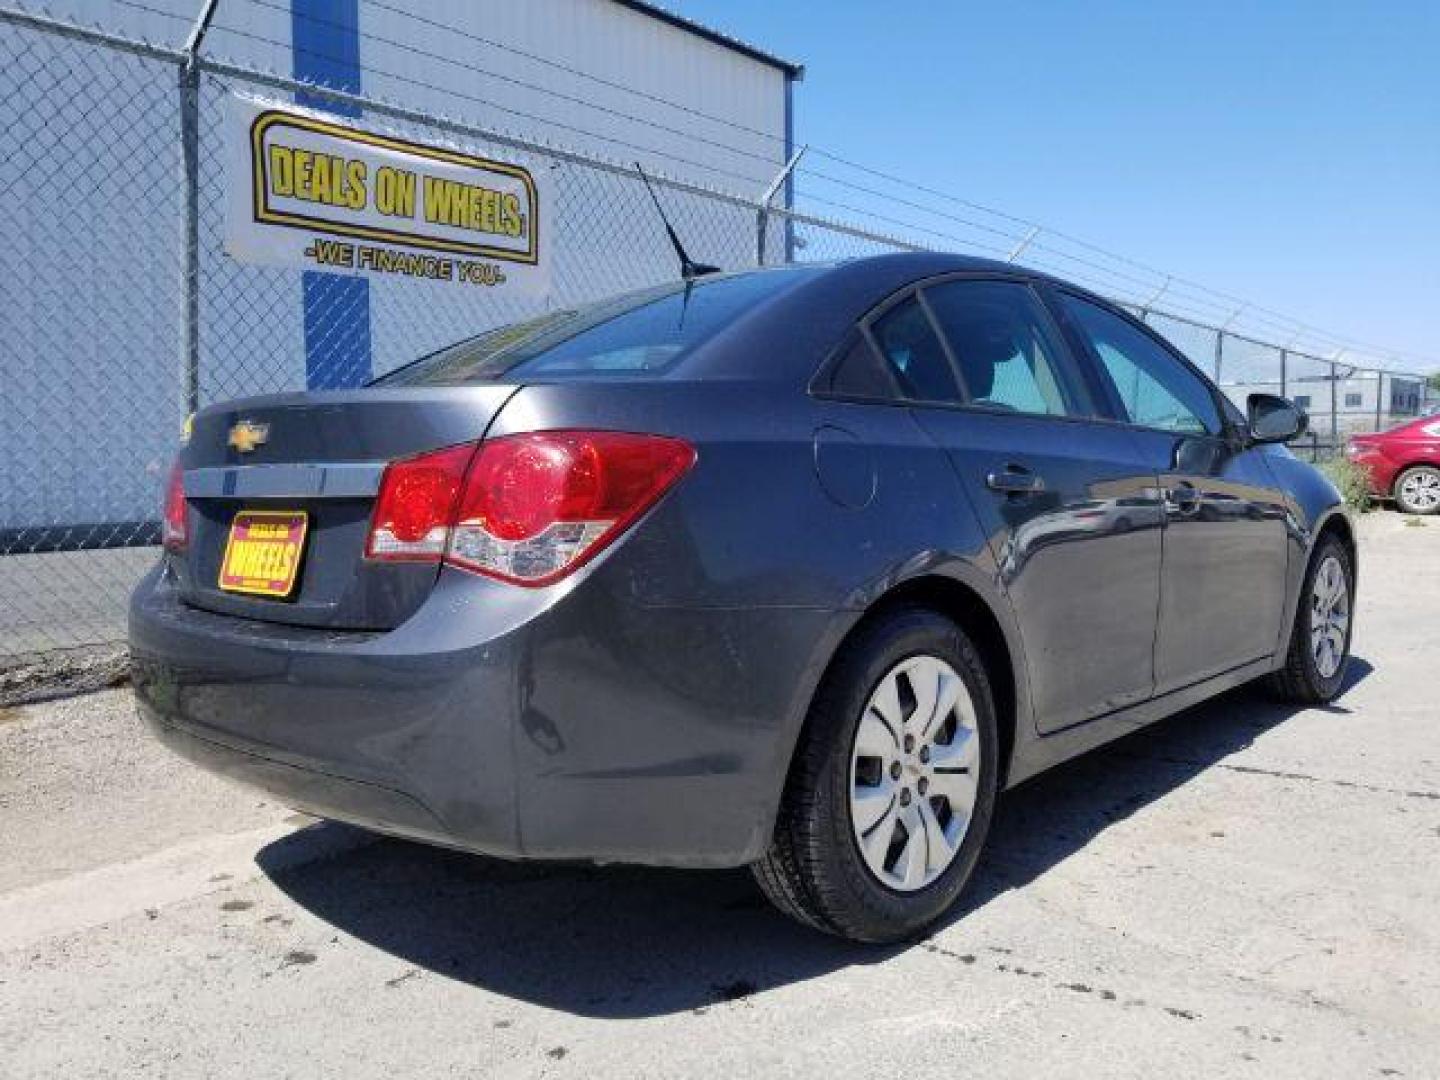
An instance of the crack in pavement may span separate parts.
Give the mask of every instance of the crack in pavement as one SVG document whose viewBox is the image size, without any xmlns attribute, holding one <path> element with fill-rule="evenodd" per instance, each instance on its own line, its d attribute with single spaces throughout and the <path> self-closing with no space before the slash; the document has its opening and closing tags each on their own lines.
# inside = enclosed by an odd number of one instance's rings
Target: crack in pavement
<svg viewBox="0 0 1440 1080">
<path fill-rule="evenodd" d="M 1053 980 L 1049 982 L 1054 988 L 1085 995 L 1093 995 L 1099 1000 L 1116 1003 L 1121 1008 L 1158 1008 L 1173 1018 L 1191 1021 L 1201 1019 L 1201 1015 L 1193 1010 L 1148 1002 L 1143 997 L 1121 997 L 1113 990 L 1077 981 Z M 933 941 L 919 941 L 917 946 L 926 952 L 972 966 L 978 958 L 972 953 L 960 953 L 940 945 Z M 993 966 L 996 971 L 1034 980 L 1046 980 L 1050 978 L 1045 971 L 1029 968 L 1012 963 L 996 962 Z M 991 951 L 1009 955 L 1011 950 L 991 947 Z"/>
<path fill-rule="evenodd" d="M 1188 767 L 1216 768 L 1238 773 L 1327 785 L 1343 788 L 1424 800 L 1440 801 L 1440 792 L 1417 789 L 1395 788 L 1336 778 L 1322 777 L 1304 773 L 1219 762 L 1208 762 L 1197 759 L 1158 755 L 1116 754 L 1135 761 L 1149 761 Z"/>
</svg>

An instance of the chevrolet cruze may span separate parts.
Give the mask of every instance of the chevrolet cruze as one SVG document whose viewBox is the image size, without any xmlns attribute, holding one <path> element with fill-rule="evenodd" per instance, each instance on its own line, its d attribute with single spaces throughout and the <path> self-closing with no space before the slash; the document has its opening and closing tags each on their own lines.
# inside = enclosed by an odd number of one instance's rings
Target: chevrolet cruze
<svg viewBox="0 0 1440 1080">
<path fill-rule="evenodd" d="M 1244 415 L 1173 347 L 1123 310 L 1057 279 L 971 258 L 918 254 L 696 278 L 479 334 L 394 371 L 361 390 L 266 396 L 211 406 L 195 416 L 168 483 L 162 559 L 136 590 L 129 617 L 136 693 L 147 723 L 174 750 L 312 813 L 404 837 L 503 857 L 750 868 L 777 906 L 813 927 L 857 940 L 891 941 L 917 934 L 949 908 L 974 871 L 1000 791 L 1073 756 L 1224 690 L 1262 677 L 1293 702 L 1328 702 L 1344 685 L 1356 584 L 1356 542 L 1333 485 L 1284 448 L 1306 421 L 1286 400 L 1255 394 Z"/>
</svg>

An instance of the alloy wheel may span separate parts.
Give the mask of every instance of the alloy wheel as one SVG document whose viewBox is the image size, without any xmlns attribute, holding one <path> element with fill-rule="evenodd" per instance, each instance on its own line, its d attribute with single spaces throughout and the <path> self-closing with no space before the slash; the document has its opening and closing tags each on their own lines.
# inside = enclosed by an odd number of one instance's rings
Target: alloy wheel
<svg viewBox="0 0 1440 1080">
<path fill-rule="evenodd" d="M 1345 657 L 1351 611 L 1348 584 L 1344 569 L 1336 555 L 1328 555 L 1319 566 L 1313 579 L 1311 605 L 1311 651 L 1318 674 L 1325 679 L 1331 679 L 1340 668 Z"/>
<path fill-rule="evenodd" d="M 1426 469 L 1411 471 L 1401 481 L 1398 498 L 1404 508 L 1417 513 L 1430 513 L 1440 507 L 1440 472 Z"/>
</svg>

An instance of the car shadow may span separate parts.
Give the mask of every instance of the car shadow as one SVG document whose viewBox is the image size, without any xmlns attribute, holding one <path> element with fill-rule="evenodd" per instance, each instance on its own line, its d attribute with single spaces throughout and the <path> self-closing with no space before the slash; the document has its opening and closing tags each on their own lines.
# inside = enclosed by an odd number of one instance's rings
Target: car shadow
<svg viewBox="0 0 1440 1080">
<path fill-rule="evenodd" d="M 1042 774 L 1008 792 L 1001 798 L 986 854 L 964 896 L 946 919 L 955 922 L 1005 892 L 1028 884 L 1110 827 L 1251 745 L 1259 737 L 1307 708 L 1269 699 L 1259 687 L 1251 685 L 1232 690 L 1104 746 Z M 1372 664 L 1352 655 L 1341 695 L 1333 704 L 1311 709 L 1339 717 L 1350 715 L 1343 696 L 1374 671 Z"/>
<path fill-rule="evenodd" d="M 883 961 L 902 949 L 855 946 L 806 929 L 773 911 L 745 870 L 697 871 L 511 863 L 371 835 L 343 825 L 322 822 L 267 845 L 255 858 L 262 871 L 297 904 L 346 934 L 393 955 L 413 968 L 390 981 L 397 984 L 416 972 L 437 974 L 516 999 L 593 1018 L 631 1018 L 697 1010 L 845 968 Z M 986 855 L 949 923 L 1042 875 L 1109 827 L 1235 753 L 1299 711 L 1244 688 L 1197 706 L 1032 780 L 1002 797 Z M 1371 673 L 1371 666 L 1358 658 L 1351 663 L 1347 689 Z M 1329 711 L 1346 713 L 1343 699 Z"/>
</svg>

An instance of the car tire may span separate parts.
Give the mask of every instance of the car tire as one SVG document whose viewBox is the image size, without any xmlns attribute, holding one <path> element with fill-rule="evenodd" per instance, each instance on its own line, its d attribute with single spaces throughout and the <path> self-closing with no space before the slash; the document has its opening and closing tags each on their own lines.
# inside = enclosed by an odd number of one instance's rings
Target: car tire
<svg viewBox="0 0 1440 1080">
<path fill-rule="evenodd" d="M 1440 512 L 1440 469 L 1426 464 L 1409 468 L 1401 472 L 1394 482 L 1392 494 L 1397 507 L 1404 513 L 1416 515 L 1429 515 Z"/>
<path fill-rule="evenodd" d="M 908 607 L 888 612 L 862 625 L 841 648 L 814 699 L 790 769 L 769 852 L 751 868 L 762 890 L 781 911 L 816 929 L 858 942 L 885 943 L 913 938 L 942 916 L 953 904 L 971 876 L 988 833 L 998 791 L 999 752 L 993 696 L 981 656 L 960 626 L 932 610 Z M 887 815 L 868 829 L 862 850 L 861 832 L 876 803 L 866 801 L 887 790 L 893 795 Z M 878 852 L 888 834 L 887 853 L 900 843 L 893 871 Z M 899 714 L 905 738 L 893 731 L 884 716 Z M 880 720 L 884 753 L 867 757 L 874 744 Z M 967 783 L 973 783 L 973 802 L 963 819 L 955 807 L 971 797 Z M 924 844 L 919 875 L 908 873 L 914 868 L 922 836 Z M 957 699 L 949 712 L 942 712 L 951 695 Z M 934 725 L 924 731 L 927 708 Z M 918 820 L 917 834 L 905 827 Z M 934 691 L 924 690 L 934 674 Z"/>
<path fill-rule="evenodd" d="M 1328 703 L 1337 697 L 1343 687 L 1350 657 L 1349 652 L 1354 619 L 1354 569 L 1349 550 L 1334 534 L 1326 534 L 1318 543 L 1307 568 L 1287 650 L 1285 665 L 1270 677 L 1271 691 L 1282 701 L 1307 705 Z M 1331 669 L 1328 653 L 1317 645 L 1315 623 L 1317 608 L 1326 604 L 1322 594 L 1330 591 L 1322 578 L 1332 573 L 1331 567 L 1337 567 L 1343 582 L 1344 624 L 1339 634 L 1340 642 L 1338 659 Z M 1326 625 L 1333 630 L 1334 622 L 1332 618 Z"/>
</svg>

